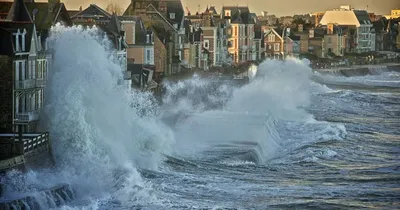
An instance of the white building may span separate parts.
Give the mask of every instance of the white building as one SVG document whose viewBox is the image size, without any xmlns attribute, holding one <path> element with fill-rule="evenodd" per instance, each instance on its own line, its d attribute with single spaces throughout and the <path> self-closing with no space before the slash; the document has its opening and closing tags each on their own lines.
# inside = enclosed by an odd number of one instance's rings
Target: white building
<svg viewBox="0 0 400 210">
<path fill-rule="evenodd" d="M 375 35 L 372 30 L 372 24 L 369 18 L 367 11 L 363 10 L 354 10 L 349 7 L 342 7 L 339 9 L 330 11 L 326 11 L 319 24 L 326 27 L 330 23 L 343 28 L 355 28 L 355 34 L 347 34 L 347 39 L 352 38 L 352 43 L 355 47 L 354 51 L 359 52 L 366 52 L 375 50 Z"/>
</svg>

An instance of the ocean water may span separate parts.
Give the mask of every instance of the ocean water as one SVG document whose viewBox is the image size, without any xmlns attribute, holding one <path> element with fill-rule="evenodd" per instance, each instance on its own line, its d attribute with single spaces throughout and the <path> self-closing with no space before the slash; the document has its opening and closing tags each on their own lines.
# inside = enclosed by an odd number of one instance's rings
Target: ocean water
<svg viewBox="0 0 400 210">
<path fill-rule="evenodd" d="M 203 79 L 196 76 L 187 80 L 169 84 L 161 105 L 157 104 L 150 93 L 132 92 L 124 89 L 121 70 L 113 56 L 109 42 L 96 29 L 70 28 L 55 26 L 52 30 L 50 45 L 54 52 L 53 70 L 50 74 L 41 128 L 50 132 L 58 168 L 30 172 L 24 174 L 14 171 L 3 177 L 7 184 L 6 193 L 7 198 L 26 195 L 63 183 L 71 184 L 76 198 L 57 208 L 47 199 L 39 201 L 43 209 L 296 209 L 319 208 L 323 209 L 364 208 L 392 209 L 400 208 L 400 93 L 399 89 L 400 73 L 383 69 L 375 74 L 362 77 L 345 77 L 313 74 L 306 60 L 289 59 L 285 61 L 267 60 L 257 67 L 251 67 L 251 83 L 240 88 L 212 79 Z"/>
</svg>

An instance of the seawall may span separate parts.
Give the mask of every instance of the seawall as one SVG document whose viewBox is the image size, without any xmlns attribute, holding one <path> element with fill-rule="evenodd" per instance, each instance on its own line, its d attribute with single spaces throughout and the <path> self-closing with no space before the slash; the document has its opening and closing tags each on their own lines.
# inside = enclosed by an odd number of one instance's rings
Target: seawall
<svg viewBox="0 0 400 210">
<path fill-rule="evenodd" d="M 342 67 L 327 69 L 314 69 L 314 72 L 318 72 L 318 73 L 331 75 L 340 76 L 344 76 L 348 77 L 355 76 L 359 76 L 374 75 L 379 74 L 386 71 L 396 71 L 400 72 L 400 63 L 393 63 L 389 64 L 369 65 L 365 65 L 346 67 Z"/>
<path fill-rule="evenodd" d="M 50 189 L 36 192 L 29 195 L 23 196 L 19 198 L 4 199 L 0 199 L 0 210 L 26 210 L 31 209 L 29 210 L 44 209 L 55 208 L 65 204 L 67 202 L 71 201 L 75 196 L 71 186 L 67 184 L 63 184 Z"/>
</svg>

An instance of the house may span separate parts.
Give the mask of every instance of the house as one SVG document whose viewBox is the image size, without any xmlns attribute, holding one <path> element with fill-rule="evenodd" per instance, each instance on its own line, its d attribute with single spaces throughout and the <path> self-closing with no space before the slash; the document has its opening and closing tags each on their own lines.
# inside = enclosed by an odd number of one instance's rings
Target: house
<svg viewBox="0 0 400 210">
<path fill-rule="evenodd" d="M 122 28 L 126 33 L 126 41 L 128 45 L 127 52 L 128 62 L 131 63 L 151 65 L 154 65 L 154 34 L 151 29 L 145 26 L 143 21 L 140 17 L 136 16 L 121 16 L 120 19 L 122 24 Z"/>
<path fill-rule="evenodd" d="M 300 46 L 300 42 L 301 40 L 299 36 L 288 36 L 290 39 L 292 43 L 292 50 L 291 54 L 296 57 L 299 56 L 299 55 L 301 51 Z"/>
<path fill-rule="evenodd" d="M 328 24 L 325 30 L 327 31 L 324 34 L 324 55 L 329 56 L 343 56 L 346 48 L 346 39 L 344 35 L 343 37 L 343 28 L 330 23 L 331 24 Z"/>
<path fill-rule="evenodd" d="M 167 46 L 167 68 L 164 73 L 166 75 L 170 75 L 178 73 L 181 71 L 181 63 L 183 56 L 183 39 L 185 35 L 184 24 L 184 12 L 182 4 L 180 0 L 167 0 L 169 1 L 159 0 L 150 1 L 144 0 L 131 0 L 130 4 L 124 13 L 124 16 L 140 16 L 146 24 L 150 24 L 152 29 L 159 38 Z"/>
<path fill-rule="evenodd" d="M 72 21 L 64 4 L 59 1 L 61 0 L 48 0 L 48 2 L 37 2 L 33 1 L 25 1 L 25 5 L 35 25 L 40 40 L 40 44 L 45 48 L 47 47 L 46 40 L 49 35 L 50 28 L 57 23 L 67 26 L 72 26 Z M 13 2 L 6 2 L 2 1 L 0 4 L 0 20 L 6 18 L 8 12 L 11 8 Z"/>
<path fill-rule="evenodd" d="M 38 123 L 40 110 L 43 106 L 44 96 L 44 88 L 46 84 L 49 61 L 46 56 L 47 54 L 46 49 L 41 46 L 36 27 L 23 0 L 14 0 L 5 20 L 0 20 L 0 58 L 1 62 L 0 70 L 3 74 L 0 74 L 0 132 L 34 132 Z"/>
<path fill-rule="evenodd" d="M 261 54 L 264 50 L 264 44 L 263 39 L 264 41 L 263 32 L 260 24 L 255 24 L 254 29 L 254 39 L 255 53 L 251 56 L 253 56 L 252 59 L 254 61 L 258 61 L 262 59 L 261 56 Z"/>
<path fill-rule="evenodd" d="M 264 44 L 265 48 L 264 53 L 265 51 L 265 56 L 269 58 L 280 59 L 282 59 L 284 55 L 284 45 L 283 47 L 284 41 L 281 35 L 277 33 L 277 32 L 275 29 L 271 28 L 268 30 L 264 31 Z"/>
<path fill-rule="evenodd" d="M 221 19 L 226 19 L 228 26 L 227 30 L 228 44 L 228 51 L 234 63 L 239 63 L 251 60 L 256 57 L 256 47 L 254 41 L 255 34 L 254 29 L 254 20 L 252 17 L 248 7 L 246 6 L 223 6 L 221 13 Z"/>
<path fill-rule="evenodd" d="M 340 9 L 330 11 L 326 11 L 320 22 L 320 25 L 326 26 L 331 23 L 337 26 L 346 27 L 348 30 L 343 30 L 343 34 L 347 36 L 350 43 L 349 44 L 347 50 L 354 52 L 365 52 L 374 51 L 375 42 L 375 38 L 371 30 L 372 26 L 373 26 L 368 14 L 365 10 L 354 10 L 349 7 L 347 8 L 343 7 Z"/>
<path fill-rule="evenodd" d="M 376 51 L 395 51 L 399 49 L 396 45 L 396 40 L 399 33 L 398 26 L 400 23 L 400 18 L 394 19 L 387 19 L 383 17 L 377 21 L 373 22 L 373 29 L 375 30 L 376 38 Z"/>
<path fill-rule="evenodd" d="M 122 72 L 125 86 L 129 89 L 131 88 L 132 82 L 131 72 L 128 71 L 127 64 L 128 60 L 127 51 L 128 45 L 126 41 L 126 35 L 124 30 L 123 30 L 121 21 L 119 17 L 115 14 L 110 14 L 101 8 L 94 4 L 90 4 L 87 8 L 83 10 L 71 17 L 72 22 L 76 25 L 80 25 L 89 27 L 93 26 L 97 26 L 111 42 L 114 48 L 114 52 L 117 59 L 121 67 Z"/>
<path fill-rule="evenodd" d="M 207 8 L 202 14 L 197 13 L 186 17 L 190 22 L 194 28 L 201 28 L 203 40 L 202 41 L 203 47 L 209 56 L 209 67 L 221 66 L 224 64 L 230 64 L 228 56 L 227 44 L 226 39 L 226 24 L 224 20 L 220 18 L 214 7 Z"/>
<path fill-rule="evenodd" d="M 98 26 L 101 30 L 105 32 L 105 34 L 111 42 L 113 46 L 115 51 L 116 57 L 121 67 L 124 81 L 124 85 L 125 85 L 127 89 L 130 89 L 132 84 L 132 80 L 131 73 L 127 68 L 127 52 L 128 44 L 126 43 L 125 36 L 126 38 L 125 31 L 121 28 L 121 23 L 118 16 L 115 14 L 113 14 L 110 19 L 107 25 L 103 24 L 101 24 Z"/>
<path fill-rule="evenodd" d="M 94 25 L 98 26 L 102 25 L 106 25 L 108 24 L 110 20 L 112 15 L 95 4 L 90 4 L 87 8 L 83 10 L 71 17 L 72 22 L 76 25 L 88 26 L 92 26 Z"/>
<path fill-rule="evenodd" d="M 392 11 L 391 9 L 391 14 L 389 15 L 385 15 L 383 16 L 387 19 L 393 19 L 400 18 L 400 9 L 393 9 Z"/>
</svg>

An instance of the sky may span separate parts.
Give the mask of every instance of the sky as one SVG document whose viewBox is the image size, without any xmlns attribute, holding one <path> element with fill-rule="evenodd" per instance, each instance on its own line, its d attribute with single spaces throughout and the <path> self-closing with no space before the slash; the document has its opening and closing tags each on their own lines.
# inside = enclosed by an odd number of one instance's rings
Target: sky
<svg viewBox="0 0 400 210">
<path fill-rule="evenodd" d="M 198 11 L 199 3 L 200 5 L 200 12 L 204 11 L 207 5 L 215 4 L 218 11 L 220 10 L 223 5 L 248 5 L 251 12 L 259 14 L 263 11 L 267 11 L 270 14 L 274 14 L 278 16 L 300 14 L 304 14 L 336 8 L 344 4 L 349 4 L 358 9 L 364 9 L 368 7 L 368 11 L 374 12 L 377 14 L 390 14 L 390 9 L 399 8 L 400 10 L 400 0 L 234 0 L 236 1 L 230 0 L 182 0 L 184 7 L 188 7 L 191 12 L 194 13 Z M 60 0 L 65 3 L 68 9 L 78 9 L 81 5 L 84 9 L 90 4 L 94 3 L 103 8 L 110 2 L 115 2 L 120 5 L 125 11 L 131 0 Z M 35 0 L 38 1 L 47 1 L 45 0 Z"/>
</svg>

